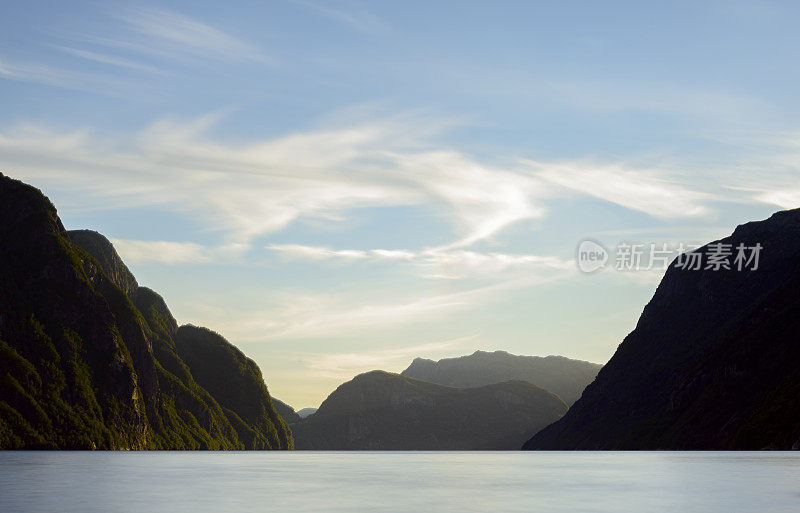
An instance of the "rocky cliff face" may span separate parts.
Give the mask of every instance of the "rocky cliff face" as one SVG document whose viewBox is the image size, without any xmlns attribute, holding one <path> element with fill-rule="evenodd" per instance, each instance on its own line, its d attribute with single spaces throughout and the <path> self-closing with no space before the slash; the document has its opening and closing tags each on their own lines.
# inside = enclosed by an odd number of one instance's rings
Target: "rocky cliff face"
<svg viewBox="0 0 800 513">
<path fill-rule="evenodd" d="M 313 415 L 292 425 L 297 449 L 338 450 L 451 450 L 515 449 L 533 433 L 562 416 L 567 409 L 566 404 L 552 393 L 524 381 L 513 381 L 474 388 L 454 388 L 416 380 L 405 376 L 378 371 L 360 375 L 336 389 Z"/>
<path fill-rule="evenodd" d="M 434 361 L 420 358 L 416 358 L 402 374 L 420 380 L 456 387 L 475 387 L 512 380 L 524 380 L 551 391 L 560 397 L 569 405 L 573 404 L 580 396 L 586 386 L 594 380 L 602 365 L 558 356 L 537 357 L 533 356 L 520 356 L 501 351 L 489 352 L 477 351 L 471 355 Z"/>
<path fill-rule="evenodd" d="M 759 267 L 728 270 L 669 268 L 633 332 L 626 337 L 612 358 L 564 418 L 536 435 L 524 445 L 526 449 L 732 449 L 797 448 L 800 437 L 800 323 L 800 209 L 776 213 L 767 220 L 740 225 L 729 238 L 718 241 L 731 247 L 761 245 Z M 713 243 L 697 250 L 706 262 L 717 246 Z"/>
<path fill-rule="evenodd" d="M 37 189 L 0 175 L 0 344 L 0 448 L 117 449 L 196 449 L 291 448 L 291 434 L 274 409 L 255 363 L 245 364 L 240 353 L 234 354 L 219 335 L 211 342 L 189 330 L 183 337 L 163 300 L 154 292 L 139 285 L 106 238 L 92 231 L 65 232 L 52 204 Z M 220 375 L 240 374 L 242 382 L 262 384 L 244 389 L 226 391 L 225 401 L 219 401 L 195 379 L 203 365 L 216 365 Z M 220 346 L 222 355 L 213 362 L 198 362 L 193 341 L 199 347 Z M 241 415 L 251 406 L 264 414 L 243 419 Z M 238 395 L 240 400 L 230 405 L 228 399 Z M 183 359 L 192 360 L 194 368 Z"/>
<path fill-rule="evenodd" d="M 98 232 L 90 230 L 70 230 L 68 234 L 68 238 L 95 258 L 109 279 L 131 298 L 139 288 L 135 278 L 120 257 L 109 240 Z"/>
</svg>

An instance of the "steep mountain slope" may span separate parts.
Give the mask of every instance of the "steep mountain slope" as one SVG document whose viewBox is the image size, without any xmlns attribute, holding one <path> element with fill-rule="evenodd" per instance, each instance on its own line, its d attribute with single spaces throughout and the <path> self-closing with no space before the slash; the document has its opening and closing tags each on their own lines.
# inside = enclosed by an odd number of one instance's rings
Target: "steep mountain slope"
<svg viewBox="0 0 800 513">
<path fill-rule="evenodd" d="M 178 355 L 187 365 L 196 381 L 214 397 L 226 413 L 239 433 L 239 438 L 245 442 L 247 447 L 260 448 L 276 446 L 285 447 L 292 446 L 292 437 L 283 420 L 272 405 L 271 399 L 260 370 L 253 360 L 247 358 L 244 354 L 218 334 L 208 329 L 187 325 L 179 328 L 174 341 Z M 241 421 L 245 425 L 240 427 Z"/>
<path fill-rule="evenodd" d="M 402 374 L 420 380 L 456 387 L 474 387 L 512 380 L 524 380 L 551 391 L 560 397 L 569 405 L 573 404 L 580 396 L 585 387 L 594 380 L 602 365 L 558 356 L 537 357 L 533 356 L 520 356 L 501 351 L 489 352 L 477 351 L 471 355 L 434 361 L 417 357 Z"/>
<path fill-rule="evenodd" d="M 68 238 L 95 258 L 109 279 L 132 299 L 139 287 L 135 278 L 117 253 L 113 246 L 107 238 L 95 231 L 89 230 L 70 230 L 68 234 Z"/>
<path fill-rule="evenodd" d="M 258 404 L 268 411 L 267 419 L 242 420 L 236 408 L 216 399 L 194 379 L 202 367 L 186 365 L 182 357 L 193 353 L 192 336 L 182 337 L 181 352 L 175 342 L 181 333 L 161 297 L 138 284 L 107 240 L 93 231 L 65 232 L 52 204 L 37 189 L 0 175 L 0 325 L 0 448 L 121 449 L 194 449 L 291 448 L 291 433 L 269 404 L 267 390 L 246 390 L 248 404 Z M 222 376 L 244 367 L 239 356 L 213 362 Z M 252 379 L 261 379 L 260 373 L 249 367 Z"/>
<path fill-rule="evenodd" d="M 272 396 L 272 403 L 275 409 L 285 422 L 290 425 L 300 420 L 301 417 L 299 413 L 294 410 L 291 406 L 279 400 Z"/>
<path fill-rule="evenodd" d="M 563 419 L 542 431 L 523 446 L 527 449 L 733 449 L 798 448 L 800 442 L 800 261 L 800 210 L 778 212 L 767 220 L 740 225 L 731 236 L 720 241 L 725 244 L 762 247 L 758 269 L 694 270 L 670 267 L 632 333 L 626 337 L 611 360 Z M 712 244 L 698 250 L 705 262 L 716 246 Z"/>
<path fill-rule="evenodd" d="M 454 388 L 417 380 L 404 376 L 378 370 L 360 375 L 336 389 L 313 415 L 292 425 L 296 448 L 330 450 L 448 450 L 515 449 L 532 434 L 562 416 L 567 409 L 566 403 L 551 393 L 525 381 L 513 381 L 476 388 Z"/>
</svg>

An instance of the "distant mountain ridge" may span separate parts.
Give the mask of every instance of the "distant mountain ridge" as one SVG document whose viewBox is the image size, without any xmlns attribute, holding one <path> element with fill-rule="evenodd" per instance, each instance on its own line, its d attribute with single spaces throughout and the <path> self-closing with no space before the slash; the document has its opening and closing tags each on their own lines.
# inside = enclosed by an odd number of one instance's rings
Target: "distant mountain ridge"
<svg viewBox="0 0 800 513">
<path fill-rule="evenodd" d="M 300 417 L 301 418 L 305 418 L 309 416 L 314 414 L 317 410 L 317 408 L 307 407 L 308 408 L 303 408 L 297 411 L 297 413 Z"/>
<path fill-rule="evenodd" d="M 338 450 L 515 450 L 532 434 L 561 417 L 567 409 L 566 403 L 552 393 L 525 381 L 511 381 L 474 388 L 456 388 L 420 381 L 406 376 L 380 371 L 372 371 L 358 376 L 336 388 L 314 414 L 292 425 L 296 449 Z"/>
<path fill-rule="evenodd" d="M 437 361 L 419 358 L 415 358 L 410 366 L 401 374 L 421 380 L 456 387 L 475 387 L 512 380 L 525 380 L 554 393 L 560 397 L 569 405 L 573 404 L 580 396 L 585 387 L 595 378 L 602 365 L 558 356 L 539 357 L 514 355 L 504 351 L 487 352 L 477 351 L 471 355 L 454 358 L 448 358 Z"/>
<path fill-rule="evenodd" d="M 66 232 L 51 202 L 39 190 L 0 174 L 0 341 L 0 449 L 40 448 L 61 449 L 287 449 L 293 446 L 291 432 L 274 408 L 258 367 L 221 336 L 207 329 L 178 325 L 160 295 L 139 285 L 105 236 L 86 230 Z"/>
<path fill-rule="evenodd" d="M 739 225 L 731 236 L 716 242 L 732 248 L 762 246 L 758 269 L 686 269 L 670 266 L 633 331 L 622 341 L 615 354 L 564 418 L 538 433 L 523 448 L 529 449 L 800 449 L 800 209 L 778 212 L 766 220 Z M 697 250 L 704 262 L 716 246 L 715 242 Z"/>
</svg>

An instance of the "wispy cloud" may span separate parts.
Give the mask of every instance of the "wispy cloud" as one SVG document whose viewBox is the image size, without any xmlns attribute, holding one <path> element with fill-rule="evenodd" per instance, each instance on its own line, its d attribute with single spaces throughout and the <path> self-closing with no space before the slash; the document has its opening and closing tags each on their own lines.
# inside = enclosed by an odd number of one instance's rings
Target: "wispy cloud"
<svg viewBox="0 0 800 513">
<path fill-rule="evenodd" d="M 338 128 L 325 128 L 245 143 L 220 142 L 207 135 L 218 116 L 209 116 L 185 122 L 161 119 L 127 141 L 103 139 L 86 132 L 59 133 L 36 127 L 23 127 L 0 134 L 0 151 L 9 172 L 44 185 L 91 192 L 97 202 L 110 198 L 120 206 L 160 204 L 168 208 L 192 211 L 235 241 L 244 243 L 255 237 L 281 230 L 299 218 L 341 219 L 348 210 L 366 206 L 430 206 L 447 212 L 459 236 L 451 247 L 462 247 L 494 235 L 514 221 L 544 215 L 535 181 L 531 177 L 483 164 L 456 151 L 428 151 L 429 141 L 411 139 L 407 121 L 387 119 Z"/>
<path fill-rule="evenodd" d="M 477 261 L 485 268 L 515 265 L 513 258 L 542 258 L 532 255 L 468 252 L 475 243 L 494 239 L 512 224 L 546 217 L 548 200 L 565 194 L 598 198 L 662 219 L 690 219 L 711 214 L 714 201 L 764 202 L 788 207 L 795 201 L 794 188 L 782 183 L 773 190 L 754 189 L 751 177 L 728 174 L 724 185 L 697 177 L 690 183 L 668 168 L 642 167 L 612 162 L 518 160 L 506 166 L 483 162 L 455 149 L 440 148 L 427 120 L 389 117 L 341 126 L 330 125 L 270 138 L 241 141 L 218 139 L 212 133 L 222 117 L 218 113 L 190 120 L 160 119 L 129 137 L 104 138 L 87 131 L 60 132 L 34 126 L 23 126 L 0 133 L 0 156 L 8 173 L 52 189 L 78 192 L 84 207 L 132 207 L 152 206 L 190 213 L 211 229 L 222 231 L 227 243 L 250 244 L 254 239 L 281 231 L 297 220 L 322 220 L 327 223 L 345 222 L 352 210 L 364 207 L 418 207 L 449 221 L 452 227 L 439 237 L 451 241 L 434 248 L 331 249 L 312 246 L 273 248 L 317 258 L 410 260 L 445 269 L 455 262 Z M 430 275 L 457 276 L 455 271 L 438 271 Z M 527 259 L 526 265 L 543 264 Z"/>
<path fill-rule="evenodd" d="M 85 131 L 64 133 L 28 126 L 0 134 L 0 151 L 6 170 L 16 176 L 56 188 L 83 191 L 88 203 L 124 206 L 160 205 L 170 208 L 192 211 L 239 242 L 245 242 L 255 236 L 276 231 L 301 216 L 320 216 L 364 205 L 410 204 L 418 201 L 410 189 L 383 182 L 378 171 L 366 169 L 359 159 L 384 144 L 388 135 L 370 127 L 316 131 L 238 145 L 221 143 L 207 137 L 206 131 L 214 119 L 205 118 L 186 123 L 159 121 L 128 140 L 110 140 L 96 137 Z"/>
<path fill-rule="evenodd" d="M 586 162 L 550 162 L 546 163 L 524 160 L 523 164 L 537 177 L 562 188 L 584 195 L 593 196 L 622 206 L 626 208 L 643 212 L 655 217 L 667 219 L 699 217 L 710 213 L 710 209 L 706 204 L 711 198 L 709 194 L 692 190 L 669 178 L 666 173 L 647 169 L 633 169 L 617 164 L 597 164 Z"/>
<path fill-rule="evenodd" d="M 402 263 L 410 265 L 418 276 L 437 279 L 457 279 L 491 277 L 498 278 L 507 270 L 522 270 L 526 272 L 557 273 L 574 270 L 575 266 L 572 260 L 549 256 L 456 250 L 425 249 L 417 251 L 402 249 L 333 249 L 325 247 L 294 244 L 271 244 L 265 248 L 285 258 L 317 261 Z M 111 241 L 124 260 L 131 264 L 156 262 L 169 264 L 190 263 L 220 263 L 241 259 L 252 247 L 247 243 L 235 243 L 218 246 L 211 246 L 188 242 L 133 240 L 115 238 Z"/>
<path fill-rule="evenodd" d="M 317 246 L 311 246 L 292 244 L 278 244 L 267 246 L 267 249 L 279 252 L 283 254 L 318 260 L 334 258 L 339 259 L 364 259 L 370 256 L 368 252 L 363 250 L 333 250 L 328 248 Z"/>
<path fill-rule="evenodd" d="M 388 30 L 388 25 L 381 19 L 372 13 L 363 5 L 352 2 L 345 4 L 341 2 L 335 7 L 329 3 L 325 5 L 321 3 L 308 0 L 292 0 L 292 3 L 306 8 L 310 10 L 335 21 L 346 25 L 359 31 L 371 34 L 377 34 L 382 33 Z"/>
<path fill-rule="evenodd" d="M 264 51 L 256 46 L 238 39 L 216 28 L 180 13 L 161 9 L 128 6 L 111 10 L 111 16 L 123 24 L 108 23 L 116 28 L 112 35 L 107 27 L 100 27 L 94 32 L 69 35 L 69 44 L 60 43 L 45 45 L 62 53 L 57 66 L 33 62 L 23 63 L 0 59 L 0 78 L 48 85 L 56 87 L 130 99 L 146 99 L 154 95 L 153 85 L 141 80 L 134 80 L 130 74 L 124 79 L 96 67 L 87 72 L 86 62 L 64 62 L 63 53 L 85 60 L 128 70 L 152 74 L 166 74 L 153 61 L 153 57 L 167 61 L 174 67 L 175 63 L 196 64 L 210 60 L 231 62 L 270 63 L 275 62 Z"/>
<path fill-rule="evenodd" d="M 163 71 L 148 65 L 137 62 L 124 58 L 112 55 L 79 49 L 66 46 L 58 46 L 57 44 L 56 48 L 63 52 L 80 58 L 108 65 L 126 68 L 153 73 L 163 73 Z"/>
<path fill-rule="evenodd" d="M 399 154 L 395 156 L 403 175 L 414 181 L 425 190 L 444 201 L 456 214 L 466 232 L 464 236 L 441 249 L 448 249 L 469 246 L 478 241 L 491 237 L 514 222 L 542 217 L 545 212 L 540 200 L 546 194 L 542 182 L 520 173 L 483 165 L 457 152 L 440 150 L 413 154 Z"/>
<path fill-rule="evenodd" d="M 246 313 L 242 315 L 233 314 L 233 318 L 218 319 L 226 327 L 225 331 L 238 340 L 261 341 L 268 340 L 340 337 L 349 334 L 362 334 L 366 331 L 380 332 L 409 324 L 422 324 L 435 320 L 440 320 L 457 311 L 470 307 L 477 292 L 473 291 L 473 298 L 461 293 L 422 297 L 407 301 L 371 303 L 334 294 L 300 293 L 284 293 L 273 299 L 278 303 L 274 307 L 264 311 Z"/>
<path fill-rule="evenodd" d="M 383 297 L 370 299 L 362 289 L 356 294 L 285 290 L 276 292 L 269 299 L 269 305 L 255 306 L 249 310 L 237 309 L 223 309 L 207 306 L 200 308 L 204 321 L 218 329 L 232 340 L 247 342 L 267 342 L 271 341 L 321 339 L 332 341 L 364 336 L 370 334 L 379 339 L 401 328 L 428 326 L 432 323 L 446 322 L 457 314 L 483 307 L 506 296 L 510 292 L 546 282 L 549 278 L 534 275 L 514 278 L 468 289 L 438 294 L 414 294 L 408 297 L 398 293 L 390 300 Z"/>
<path fill-rule="evenodd" d="M 800 138 L 800 133 L 796 131 L 772 131 L 768 132 L 747 131 L 730 135 L 720 140 L 731 148 L 730 162 L 726 163 L 723 169 L 714 169 L 704 177 L 701 173 L 695 180 L 711 180 L 720 185 L 726 200 L 742 203 L 762 203 L 786 209 L 800 208 Z"/>
<path fill-rule="evenodd" d="M 123 260 L 130 264 L 136 264 L 150 262 L 158 262 L 171 264 L 186 263 L 229 262 L 242 256 L 250 247 L 245 244 L 231 244 L 218 247 L 212 247 L 189 242 L 157 241 L 128 240 L 124 239 L 112 239 L 111 241 Z"/>
<path fill-rule="evenodd" d="M 476 336 L 467 336 L 453 339 L 409 346 L 380 350 L 372 350 L 343 353 L 324 353 L 306 356 L 301 359 L 305 366 L 318 376 L 339 379 L 348 379 L 360 373 L 378 369 L 384 370 L 393 369 L 399 372 L 410 364 L 413 358 L 418 357 L 432 356 L 440 358 L 443 352 L 453 351 L 462 348 L 469 342 L 474 340 Z"/>
<path fill-rule="evenodd" d="M 800 208 L 800 188 L 796 188 L 794 189 L 770 190 L 757 193 L 755 199 L 760 202 L 778 206 L 779 208 L 788 209 Z"/>
<path fill-rule="evenodd" d="M 434 248 L 417 251 L 403 249 L 399 250 L 374 249 L 368 250 L 336 250 L 324 247 L 289 244 L 283 245 L 270 245 L 266 248 L 291 258 L 344 261 L 401 262 L 411 264 L 418 270 L 418 274 L 428 278 L 447 279 L 457 279 L 492 276 L 496 277 L 504 271 L 511 269 L 523 269 L 528 273 L 535 271 L 554 272 L 570 271 L 575 269 L 573 261 L 555 257 L 526 254 L 513 254 L 493 252 L 482 252 L 463 250 L 446 250 Z"/>
<path fill-rule="evenodd" d="M 88 92 L 110 96 L 127 97 L 125 98 L 141 97 L 149 94 L 147 86 L 138 87 L 124 80 L 101 74 L 38 64 L 24 64 L 0 60 L 0 78 L 25 82 L 42 84 L 62 88 Z"/>
<path fill-rule="evenodd" d="M 263 51 L 253 45 L 238 39 L 217 28 L 185 15 L 169 10 L 137 6 L 123 8 L 113 12 L 113 16 L 125 23 L 133 34 L 126 38 L 117 38 L 95 39 L 95 42 L 161 56 L 171 56 L 192 55 L 196 57 L 241 61 L 252 61 L 267 62 L 271 61 Z"/>
<path fill-rule="evenodd" d="M 690 119 L 723 119 L 728 122 L 750 120 L 763 117 L 766 112 L 771 112 L 773 108 L 761 98 L 722 89 L 707 89 L 691 87 L 676 83 L 640 82 L 631 80 L 619 81 L 600 81 L 591 79 L 569 80 L 554 79 L 534 85 L 536 89 L 564 103 L 572 108 L 603 112 L 640 111 L 683 116 Z"/>
</svg>

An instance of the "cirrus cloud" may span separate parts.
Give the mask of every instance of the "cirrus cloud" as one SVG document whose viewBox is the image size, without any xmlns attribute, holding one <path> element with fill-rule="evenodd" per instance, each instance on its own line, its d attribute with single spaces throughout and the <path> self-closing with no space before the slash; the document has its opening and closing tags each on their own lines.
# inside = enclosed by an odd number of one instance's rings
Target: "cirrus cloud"
<svg viewBox="0 0 800 513">
<path fill-rule="evenodd" d="M 432 124 L 421 119 L 398 116 L 341 126 L 326 126 L 271 138 L 234 142 L 213 136 L 222 116 L 217 113 L 186 121 L 164 118 L 152 123 L 131 137 L 102 137 L 87 130 L 57 131 L 35 126 L 24 126 L 0 132 L 0 156 L 8 173 L 55 191 L 70 191 L 68 206 L 80 203 L 83 208 L 155 207 L 190 213 L 208 227 L 222 232 L 227 244 L 249 245 L 253 239 L 277 232 L 301 219 L 346 220 L 350 211 L 357 208 L 411 206 L 442 214 L 452 225 L 449 240 L 426 257 L 435 260 L 495 236 L 513 224 L 546 216 L 546 200 L 566 191 L 599 198 L 660 218 L 685 218 L 709 214 L 713 194 L 692 190 L 658 170 L 633 168 L 613 163 L 605 164 L 521 161 L 508 167 L 485 163 L 453 149 L 443 149 L 434 142 L 437 133 L 413 128 Z M 376 249 L 368 256 L 354 249 L 340 257 L 413 259 L 412 252 L 421 250 Z M 166 254 L 177 254 L 177 247 Z"/>
</svg>

